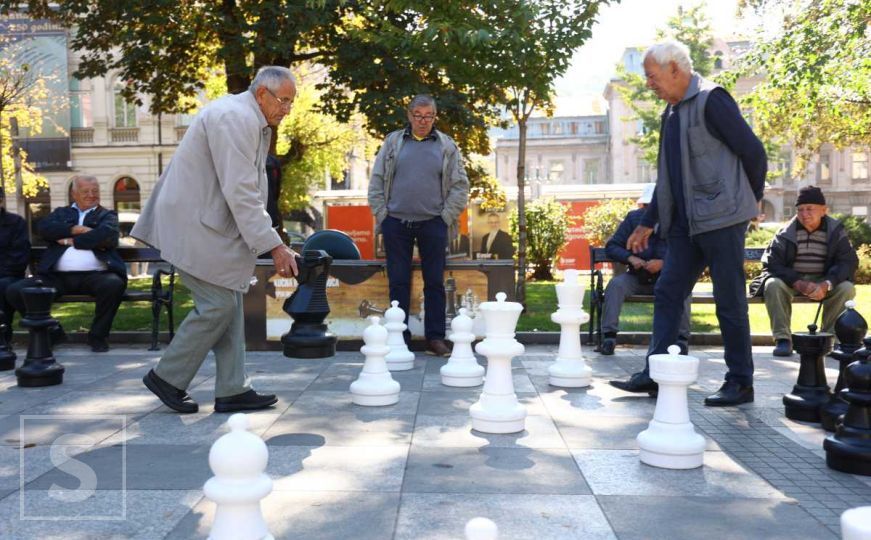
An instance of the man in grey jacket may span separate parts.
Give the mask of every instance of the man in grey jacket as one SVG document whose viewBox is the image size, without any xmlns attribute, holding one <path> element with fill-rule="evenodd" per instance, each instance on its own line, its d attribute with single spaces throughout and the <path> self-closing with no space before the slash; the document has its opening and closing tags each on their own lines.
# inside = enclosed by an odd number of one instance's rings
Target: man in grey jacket
<svg viewBox="0 0 871 540">
<path fill-rule="evenodd" d="M 295 78 L 286 67 L 268 66 L 259 70 L 248 91 L 223 97 L 204 107 L 191 124 L 171 161 L 154 189 L 131 235 L 159 249 L 163 258 L 176 266 L 183 282 L 191 291 L 195 306 L 182 323 L 159 363 L 142 381 L 169 407 L 181 413 L 197 412 L 198 406 L 185 391 L 210 350 L 214 351 L 216 364 L 215 411 L 222 412 L 262 409 L 277 403 L 275 395 L 261 395 L 252 390 L 245 369 L 245 339 L 242 295 L 249 289 L 258 254 L 270 252 L 279 276 L 291 276 L 297 273 L 295 253 L 283 244 L 266 211 L 268 184 L 265 169 L 272 131 L 289 112 L 296 93 Z"/>
<path fill-rule="evenodd" d="M 433 128 L 437 112 L 435 100 L 427 95 L 418 95 L 411 100 L 407 112 L 409 125 L 388 135 L 377 154 L 369 182 L 368 201 L 384 241 L 391 301 L 396 300 L 405 312 L 407 325 L 410 300 L 413 250 L 416 241 L 421 262 L 424 287 L 426 352 L 438 356 L 450 356 L 450 350 L 445 342 L 445 302 L 444 271 L 448 241 L 457 233 L 459 216 L 468 203 L 469 182 L 462 164 L 459 150 L 453 139 Z"/>
<path fill-rule="evenodd" d="M 627 248 L 636 253 L 646 248 L 655 223 L 659 222 L 661 234 L 667 238 L 668 248 L 661 275 L 655 286 L 653 333 L 648 354 L 666 353 L 666 348 L 676 342 L 685 301 L 705 267 L 710 267 L 717 316 L 723 339 L 725 360 L 728 370 L 720 390 L 704 400 L 706 406 L 730 406 L 753 401 L 753 365 L 743 263 L 745 234 L 749 220 L 758 215 L 767 169 L 764 147 L 743 118 L 737 104 L 725 90 L 694 72 L 687 47 L 677 42 L 665 42 L 651 46 L 645 54 L 643 64 L 648 86 L 667 103 L 661 122 L 657 180 L 654 197 L 640 223 L 627 241 Z M 658 389 L 646 368 L 626 381 L 611 381 L 612 385 L 627 391 L 655 393 Z"/>
</svg>

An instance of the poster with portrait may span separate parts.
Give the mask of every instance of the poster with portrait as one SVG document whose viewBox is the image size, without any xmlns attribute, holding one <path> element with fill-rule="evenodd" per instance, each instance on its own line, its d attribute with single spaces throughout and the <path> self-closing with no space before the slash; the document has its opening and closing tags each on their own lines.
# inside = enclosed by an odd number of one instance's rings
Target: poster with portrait
<svg viewBox="0 0 871 540">
<path fill-rule="evenodd" d="M 516 203 L 510 201 L 504 210 L 497 212 L 489 212 L 481 209 L 480 205 L 474 205 L 471 212 L 470 241 L 474 259 L 509 260 L 513 258 L 516 250 L 515 240 L 510 233 L 510 217 L 515 211 Z"/>
</svg>

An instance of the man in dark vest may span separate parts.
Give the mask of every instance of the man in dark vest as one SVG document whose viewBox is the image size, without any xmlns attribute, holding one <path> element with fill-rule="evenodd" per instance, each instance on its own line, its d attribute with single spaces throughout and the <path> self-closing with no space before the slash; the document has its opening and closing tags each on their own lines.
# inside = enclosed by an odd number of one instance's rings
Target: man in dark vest
<svg viewBox="0 0 871 540">
<path fill-rule="evenodd" d="M 644 250 L 657 222 L 668 243 L 668 250 L 660 278 L 655 286 L 653 332 L 648 355 L 666 353 L 668 346 L 676 343 L 685 300 L 706 266 L 710 269 L 717 315 L 723 340 L 725 361 L 728 369 L 722 388 L 704 400 L 706 406 L 730 406 L 753 401 L 753 364 L 743 262 L 745 233 L 750 219 L 758 215 L 767 169 L 764 147 L 743 118 L 737 104 L 726 91 L 693 71 L 688 48 L 679 42 L 664 42 L 652 46 L 646 51 L 643 64 L 648 86 L 667 103 L 661 122 L 657 182 L 654 197 L 639 225 L 627 240 L 627 249 L 637 252 Z M 646 367 L 626 381 L 611 381 L 612 386 L 628 391 L 655 394 L 658 388 Z"/>
</svg>

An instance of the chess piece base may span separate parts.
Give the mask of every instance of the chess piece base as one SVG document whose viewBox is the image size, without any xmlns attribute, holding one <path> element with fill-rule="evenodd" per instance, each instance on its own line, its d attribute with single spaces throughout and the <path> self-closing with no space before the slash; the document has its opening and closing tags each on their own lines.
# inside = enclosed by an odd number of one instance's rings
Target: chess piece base
<svg viewBox="0 0 871 540">
<path fill-rule="evenodd" d="M 847 412 L 849 404 L 836 396 L 834 396 L 819 409 L 820 422 L 825 431 L 834 432 L 836 428 L 838 418 Z"/>
<path fill-rule="evenodd" d="M 414 369 L 414 354 L 410 352 L 410 357 L 406 356 L 403 358 L 391 358 L 389 353 L 385 359 L 386 364 L 389 371 L 404 371 Z"/>
<path fill-rule="evenodd" d="M 18 386 L 23 387 L 41 387 L 59 385 L 63 383 L 63 375 L 66 369 L 59 364 L 55 363 L 53 357 L 47 365 L 41 361 L 35 361 L 27 362 L 15 371 Z"/>
<path fill-rule="evenodd" d="M 352 403 L 362 406 L 389 406 L 398 403 L 399 399 L 399 392 L 395 394 L 379 395 L 372 395 L 352 394 Z"/>
<path fill-rule="evenodd" d="M 784 405 L 786 417 L 793 420 L 817 423 L 821 422 L 820 409 L 831 397 L 827 386 L 823 387 L 807 387 L 796 385 L 791 393 L 784 396 L 782 400 Z"/>
<path fill-rule="evenodd" d="M 518 403 L 511 407 L 504 407 L 497 413 L 487 410 L 479 402 L 474 404 L 470 408 L 470 415 L 472 419 L 472 428 L 477 431 L 485 433 L 498 434 L 517 433 L 525 430 L 526 409 Z"/>
<path fill-rule="evenodd" d="M 590 386 L 592 375 L 592 369 L 585 365 L 582 360 L 566 360 L 558 358 L 556 362 L 548 368 L 550 386 L 570 388 L 578 388 Z"/>
<path fill-rule="evenodd" d="M 284 347 L 284 355 L 288 357 L 309 359 L 324 358 L 335 356 L 336 350 L 337 337 L 333 334 L 325 331 L 319 334 L 298 334 L 291 331 L 281 337 L 281 341 Z M 318 325 L 323 326 L 325 330 L 327 325 Z"/>
<path fill-rule="evenodd" d="M 443 371 L 441 374 L 441 380 L 443 385 L 451 387 L 475 387 L 483 384 L 483 367 L 481 375 L 446 375 Z"/>
<path fill-rule="evenodd" d="M 861 446 L 857 445 L 849 445 L 831 436 L 830 436 L 825 439 L 823 446 L 826 453 L 826 462 L 828 467 L 846 473 L 867 476 L 871 476 L 871 440 L 867 440 L 865 445 Z"/>
<path fill-rule="evenodd" d="M 640 458 L 642 462 L 655 467 L 671 469 L 690 469 L 702 466 L 705 447 L 704 437 L 696 433 L 691 423 L 681 424 L 669 424 L 655 420 L 650 421 L 648 429 L 642 432 L 637 436 L 640 452 Z"/>
<path fill-rule="evenodd" d="M 6 371 L 10 370 L 15 369 L 15 365 L 17 357 L 15 353 L 11 351 L 0 350 L 0 371 Z"/>
<path fill-rule="evenodd" d="M 361 373 L 360 377 L 350 385 L 350 390 L 352 397 L 352 403 L 363 406 L 382 406 L 393 405 L 399 401 L 400 393 L 400 384 L 391 378 L 388 371 L 381 374 L 367 373 Z"/>
</svg>

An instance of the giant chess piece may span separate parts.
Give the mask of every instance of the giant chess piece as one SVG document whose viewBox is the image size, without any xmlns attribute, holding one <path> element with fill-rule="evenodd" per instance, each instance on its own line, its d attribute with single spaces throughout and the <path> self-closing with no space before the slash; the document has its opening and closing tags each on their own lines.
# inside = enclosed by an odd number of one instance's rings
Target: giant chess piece
<svg viewBox="0 0 871 540">
<path fill-rule="evenodd" d="M 304 251 L 302 258 L 297 257 L 298 274 L 296 278 L 299 285 L 283 305 L 283 309 L 294 321 L 289 331 L 281 337 L 285 356 L 297 358 L 321 358 L 335 356 L 337 337 L 328 331 L 324 321 L 330 311 L 326 293 L 326 284 L 332 259 L 325 251 Z"/>
<path fill-rule="evenodd" d="M 478 364 L 471 345 L 476 336 L 472 333 L 473 321 L 468 315 L 467 308 L 461 308 L 458 315 L 451 320 L 451 333 L 448 337 L 454 344 L 449 360 L 440 370 L 442 385 L 453 387 L 473 387 L 482 385 L 485 371 L 482 365 Z"/>
<path fill-rule="evenodd" d="M 261 438 L 248 431 L 249 423 L 246 414 L 236 413 L 226 421 L 231 431 L 218 439 L 212 446 L 209 453 L 209 465 L 214 475 L 204 485 L 204 495 L 217 504 L 209 540 L 275 540 L 268 530 L 259 504 L 272 490 L 272 480 L 265 472 L 268 462 L 268 448 Z"/>
<path fill-rule="evenodd" d="M 7 331 L 11 336 L 8 327 L 5 323 L 5 313 L 0 309 L 0 371 L 7 371 L 15 368 L 15 362 L 17 358 L 7 338 Z"/>
<path fill-rule="evenodd" d="M 379 324 L 379 318 L 374 316 L 369 319 L 371 324 L 363 332 L 363 340 L 365 344 L 360 350 L 365 356 L 365 361 L 359 377 L 350 386 L 353 404 L 365 406 L 383 406 L 395 404 L 399 401 L 400 391 L 400 384 L 392 378 L 385 359 L 390 350 L 387 345 L 388 333 L 386 329 Z"/>
<path fill-rule="evenodd" d="M 690 420 L 687 399 L 687 387 L 697 380 L 699 361 L 696 357 L 680 355 L 679 345 L 668 346 L 668 354 L 656 354 L 649 357 L 650 375 L 660 386 L 654 416 L 647 429 L 637 436 L 641 461 L 652 466 L 671 469 L 690 469 L 702 466 L 705 447 L 705 439 L 696 432 Z"/>
<path fill-rule="evenodd" d="M 384 318 L 386 322 L 385 327 L 388 332 L 387 345 L 389 348 L 389 352 L 386 357 L 386 362 L 387 366 L 390 371 L 403 371 L 413 369 L 415 356 L 408 348 L 404 338 L 404 332 L 408 326 L 404 324 L 405 316 L 405 312 L 399 306 L 399 302 L 395 300 L 391 302 L 391 308 L 387 309 L 384 314 Z"/>
<path fill-rule="evenodd" d="M 511 366 L 512 358 L 523 353 L 525 349 L 523 345 L 514 339 L 516 325 L 523 308 L 521 304 L 514 302 L 506 302 L 507 295 L 503 292 L 498 292 L 495 302 L 485 302 L 480 305 L 480 310 L 484 317 L 486 326 L 486 338 L 475 347 L 476 352 L 487 357 L 488 365 L 483 390 L 479 400 L 470 407 L 473 429 L 486 433 L 500 434 L 521 432 L 525 429 L 526 409 L 517 399 L 514 389 Z"/>
<path fill-rule="evenodd" d="M 564 282 L 555 286 L 558 299 L 558 310 L 551 315 L 551 321 L 561 325 L 561 331 L 558 355 L 554 364 L 549 367 L 549 385 L 574 388 L 590 386 L 592 371 L 586 364 L 582 354 L 580 339 L 580 325 L 589 322 L 590 316 L 582 310 L 583 294 L 583 287 L 578 279 L 579 271 L 571 269 L 564 272 Z"/>
<path fill-rule="evenodd" d="M 849 403 L 848 408 L 841 421 L 837 423 L 835 433 L 826 438 L 823 445 L 826 455 L 826 462 L 830 468 L 847 473 L 871 476 L 871 336 L 864 339 L 864 347 L 854 353 L 855 361 L 848 365 L 845 371 L 845 386 L 840 395 Z"/>
<path fill-rule="evenodd" d="M 492 520 L 482 517 L 477 517 L 468 521 L 464 530 L 466 540 L 498 540 L 498 527 Z"/>
<path fill-rule="evenodd" d="M 22 288 L 22 296 L 26 312 L 20 323 L 22 327 L 28 329 L 30 333 L 27 355 L 21 367 L 15 370 L 18 386 L 25 387 L 40 387 L 62 384 L 65 368 L 55 360 L 51 348 L 50 329 L 58 325 L 58 321 L 51 317 L 50 311 L 56 289 L 49 287 L 45 287 L 41 280 L 37 279 L 33 286 Z"/>
<path fill-rule="evenodd" d="M 842 513 L 840 520 L 842 535 L 842 540 L 871 540 L 871 506 L 864 506 L 850 509 Z"/>
<path fill-rule="evenodd" d="M 855 302 L 851 300 L 845 303 L 845 309 L 836 320 L 834 327 L 836 336 L 838 340 L 838 346 L 829 356 L 839 361 L 839 374 L 835 388 L 831 397 L 820 409 L 820 414 L 822 427 L 828 431 L 835 431 L 837 419 L 845 413 L 849 404 L 839 395 L 844 386 L 844 373 L 847 366 L 854 360 L 853 355 L 862 345 L 862 340 L 865 336 L 868 328 L 867 322 L 855 309 Z"/>
<path fill-rule="evenodd" d="M 810 324 L 808 333 L 792 333 L 792 341 L 794 349 L 800 356 L 800 368 L 797 382 L 791 393 L 785 395 L 782 399 L 785 409 L 785 416 L 793 420 L 809 422 L 820 422 L 820 407 L 830 399 L 831 393 L 826 380 L 824 358 L 833 349 L 834 335 L 829 333 L 816 332 L 816 324 Z"/>
</svg>

